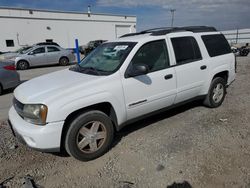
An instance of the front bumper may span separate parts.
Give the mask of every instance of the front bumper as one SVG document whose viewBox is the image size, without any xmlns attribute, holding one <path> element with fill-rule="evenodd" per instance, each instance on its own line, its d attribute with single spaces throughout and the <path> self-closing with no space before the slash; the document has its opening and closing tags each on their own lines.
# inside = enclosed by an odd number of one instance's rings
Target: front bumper
<svg viewBox="0 0 250 188">
<path fill-rule="evenodd" d="M 43 126 L 35 125 L 27 122 L 21 118 L 12 106 L 9 112 L 9 123 L 14 134 L 20 142 L 25 144 L 30 147 L 37 150 L 47 152 L 56 152 L 60 151 L 61 142 L 61 138 L 64 121 L 49 123 Z"/>
</svg>

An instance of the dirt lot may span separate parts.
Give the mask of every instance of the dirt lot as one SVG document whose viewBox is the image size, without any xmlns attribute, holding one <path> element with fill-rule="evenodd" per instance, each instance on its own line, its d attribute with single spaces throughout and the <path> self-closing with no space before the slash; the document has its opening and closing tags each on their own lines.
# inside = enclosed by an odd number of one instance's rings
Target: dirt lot
<svg viewBox="0 0 250 188">
<path fill-rule="evenodd" d="M 250 82 L 250 57 L 240 57 L 238 60 L 238 72 L 237 79 L 228 89 L 228 93 L 222 106 L 216 109 L 209 109 L 204 107 L 197 101 L 135 123 L 125 128 L 116 135 L 115 143 L 110 151 L 100 158 L 90 162 L 80 162 L 70 157 L 36 152 L 29 149 L 21 145 L 17 145 L 5 121 L 0 124 L 0 185 L 10 187 L 20 187 L 27 175 L 31 176 L 36 184 L 42 187 L 115 187 L 119 188 L 150 187 L 167 187 L 175 182 L 179 183 L 186 182 L 187 187 L 250 187 Z"/>
</svg>

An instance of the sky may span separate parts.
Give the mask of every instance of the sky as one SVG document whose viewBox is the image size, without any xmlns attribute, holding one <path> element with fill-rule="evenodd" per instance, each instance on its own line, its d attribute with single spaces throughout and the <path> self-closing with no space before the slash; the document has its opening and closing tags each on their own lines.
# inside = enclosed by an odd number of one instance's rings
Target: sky
<svg viewBox="0 0 250 188">
<path fill-rule="evenodd" d="M 246 28 L 250 28 L 250 0 L 0 0 L 0 6 L 4 6 L 28 8 L 45 9 L 57 10 L 74 11 L 86 12 L 89 4 L 91 7 L 92 13 L 105 13 L 112 14 L 133 15 L 137 16 L 137 24 L 136 29 L 139 31 L 151 28 L 163 27 L 167 27 L 171 26 L 171 14 L 170 9 L 175 9 L 174 22 L 174 26 L 206 25 L 215 27 L 219 30 L 227 30 L 239 28 L 239 29 Z"/>
</svg>

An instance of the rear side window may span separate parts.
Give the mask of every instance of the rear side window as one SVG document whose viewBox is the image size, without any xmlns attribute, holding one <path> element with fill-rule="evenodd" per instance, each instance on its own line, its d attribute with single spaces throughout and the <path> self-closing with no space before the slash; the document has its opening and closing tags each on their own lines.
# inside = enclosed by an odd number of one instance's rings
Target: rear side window
<svg viewBox="0 0 250 188">
<path fill-rule="evenodd" d="M 60 51 L 58 48 L 54 47 L 47 47 L 47 51 L 50 52 L 55 52 Z"/>
<path fill-rule="evenodd" d="M 201 37 L 205 45 L 207 50 L 210 57 L 213 57 L 226 54 L 231 53 L 231 50 L 229 45 L 224 35 L 220 34 L 215 34 L 217 35 L 205 35 Z"/>
<path fill-rule="evenodd" d="M 177 64 L 183 64 L 195 61 L 200 60 L 202 59 L 200 50 L 195 38 L 191 37 L 179 37 L 177 38 L 172 38 L 171 41 L 173 45 L 174 50 Z"/>
</svg>

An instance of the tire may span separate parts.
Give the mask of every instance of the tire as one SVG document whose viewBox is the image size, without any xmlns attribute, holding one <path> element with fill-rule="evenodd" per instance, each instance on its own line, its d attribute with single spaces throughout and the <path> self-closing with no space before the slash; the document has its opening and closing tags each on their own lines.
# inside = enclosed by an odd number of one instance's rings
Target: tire
<svg viewBox="0 0 250 188">
<path fill-rule="evenodd" d="M 0 95 L 2 95 L 3 89 L 2 85 L 0 83 Z"/>
<path fill-rule="evenodd" d="M 204 105 L 211 108 L 216 108 L 220 106 L 223 102 L 226 94 L 226 83 L 225 79 L 224 79 L 220 77 L 217 77 L 213 79 L 210 86 L 209 91 L 204 101 Z"/>
<path fill-rule="evenodd" d="M 29 63 L 27 61 L 21 60 L 17 63 L 17 69 L 20 70 L 25 70 L 29 68 Z"/>
<path fill-rule="evenodd" d="M 59 65 L 64 66 L 68 65 L 69 63 L 69 59 L 66 57 L 61 57 L 59 61 Z"/>
<path fill-rule="evenodd" d="M 100 111 L 89 111 L 78 116 L 71 122 L 65 137 L 65 148 L 69 155 L 81 161 L 87 161 L 92 160 L 101 156 L 108 151 L 112 143 L 114 135 L 114 130 L 113 125 L 111 119 L 107 115 Z M 99 134 L 99 139 L 98 137 Z"/>
</svg>

